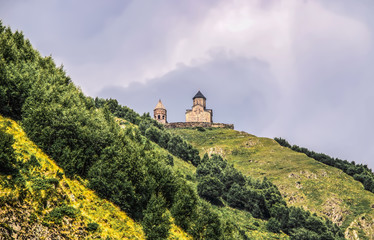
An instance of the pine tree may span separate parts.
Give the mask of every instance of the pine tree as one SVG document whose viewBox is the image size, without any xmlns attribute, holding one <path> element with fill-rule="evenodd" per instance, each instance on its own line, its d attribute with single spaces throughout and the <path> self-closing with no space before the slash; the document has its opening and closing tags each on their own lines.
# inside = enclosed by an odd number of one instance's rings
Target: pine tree
<svg viewBox="0 0 374 240">
<path fill-rule="evenodd" d="M 148 203 L 146 210 L 144 212 L 143 225 L 143 229 L 146 235 L 147 239 L 152 240 L 157 240 L 166 239 L 169 234 L 169 230 L 171 227 L 170 217 L 166 210 L 166 203 L 164 199 L 161 194 L 153 195 Z"/>
<path fill-rule="evenodd" d="M 2 129 L 0 129 L 0 172 L 2 173 L 9 174 L 14 173 L 15 169 L 13 165 L 15 164 L 16 160 L 13 147 L 12 146 L 14 142 L 13 136 L 9 134 L 8 134 Z"/>
</svg>

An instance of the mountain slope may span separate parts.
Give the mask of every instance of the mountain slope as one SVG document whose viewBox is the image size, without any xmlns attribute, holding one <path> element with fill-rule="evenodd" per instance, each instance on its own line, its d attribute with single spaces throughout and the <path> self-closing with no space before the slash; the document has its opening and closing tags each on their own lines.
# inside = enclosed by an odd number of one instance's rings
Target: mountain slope
<svg viewBox="0 0 374 240">
<path fill-rule="evenodd" d="M 110 237 L 110 239 L 145 239 L 141 225 L 135 222 L 111 202 L 99 198 L 93 191 L 86 188 L 87 181 L 83 181 L 81 178 L 73 179 L 65 177 L 62 170 L 32 142 L 28 139 L 21 127 L 15 122 L 0 115 L 0 129 L 5 128 L 7 133 L 12 135 L 15 140 L 13 146 L 17 159 L 19 175 L 0 175 L 0 236 L 5 238 L 38 239 L 52 237 L 53 239 L 102 238 Z M 173 225 L 169 239 L 189 239 L 187 235 L 177 227 Z M 76 212 L 72 215 L 66 214 L 61 217 L 53 214 L 65 209 Z M 98 224 L 97 231 L 94 223 Z"/>
<path fill-rule="evenodd" d="M 201 156 L 205 153 L 216 153 L 221 155 L 246 175 L 259 178 L 266 177 L 276 184 L 289 205 L 303 207 L 322 216 L 325 216 L 345 229 L 346 239 L 374 239 L 374 194 L 366 191 L 360 183 L 338 169 L 326 165 L 309 158 L 305 154 L 297 153 L 287 148 L 281 146 L 271 139 L 261 138 L 242 132 L 226 129 L 215 129 L 203 131 L 199 131 L 192 129 L 174 129 L 169 131 L 180 135 L 199 149 Z"/>
<path fill-rule="evenodd" d="M 221 205 L 220 207 L 212 205 L 214 210 L 221 218 L 226 220 L 226 221 L 234 224 L 236 230 L 233 230 L 234 234 L 234 239 L 242 239 L 244 234 L 248 239 L 289 239 L 289 236 L 283 233 L 274 233 L 269 231 L 266 227 L 267 221 L 253 217 L 250 213 L 232 208 L 228 206 L 222 207 Z M 173 156 L 173 170 L 175 171 L 187 181 L 196 190 L 197 186 L 197 182 L 195 173 L 197 168 L 190 163 L 189 163 L 176 156 Z M 120 125 L 124 129 L 133 127 L 137 128 L 137 125 L 131 123 L 125 120 L 120 118 L 116 118 L 116 120 Z M 153 149 L 163 155 L 172 155 L 169 151 L 161 147 L 153 142 L 151 142 Z M 240 230 L 242 232 L 240 235 Z"/>
</svg>

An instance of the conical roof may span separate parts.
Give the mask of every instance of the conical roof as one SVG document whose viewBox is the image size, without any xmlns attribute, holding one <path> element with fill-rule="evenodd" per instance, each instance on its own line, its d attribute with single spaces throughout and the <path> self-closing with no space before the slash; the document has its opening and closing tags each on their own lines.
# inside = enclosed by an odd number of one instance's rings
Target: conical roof
<svg viewBox="0 0 374 240">
<path fill-rule="evenodd" d="M 193 99 L 198 98 L 202 98 L 206 100 L 205 96 L 200 92 L 200 89 L 195 96 L 194 95 Z"/>
<path fill-rule="evenodd" d="M 156 109 L 166 109 L 164 105 L 162 104 L 161 100 L 159 100 L 155 108 Z"/>
</svg>

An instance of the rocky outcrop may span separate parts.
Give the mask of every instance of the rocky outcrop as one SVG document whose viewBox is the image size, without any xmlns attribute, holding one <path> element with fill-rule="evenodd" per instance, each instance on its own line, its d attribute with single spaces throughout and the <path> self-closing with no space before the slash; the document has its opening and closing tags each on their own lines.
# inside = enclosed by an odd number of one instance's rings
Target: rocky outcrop
<svg viewBox="0 0 374 240">
<path fill-rule="evenodd" d="M 72 219 L 65 217 L 60 225 L 50 225 L 45 223 L 41 217 L 34 213 L 36 212 L 31 205 L 24 203 L 22 204 L 18 202 L 12 205 L 4 204 L 0 209 L 0 239 L 69 239 L 73 238 L 78 239 L 84 239 L 87 235 L 83 222 L 72 224 Z"/>
<path fill-rule="evenodd" d="M 374 239 L 374 221 L 372 217 L 367 215 L 368 214 L 363 214 L 351 223 L 349 227 L 346 229 L 345 234 L 345 238 L 351 240 L 361 239 L 359 235 L 364 235 L 368 237 L 364 239 Z"/>
</svg>

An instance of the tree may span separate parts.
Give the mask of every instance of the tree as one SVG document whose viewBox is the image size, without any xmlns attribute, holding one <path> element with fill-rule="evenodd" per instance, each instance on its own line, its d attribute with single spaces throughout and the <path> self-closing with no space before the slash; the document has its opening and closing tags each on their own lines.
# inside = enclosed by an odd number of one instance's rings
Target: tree
<svg viewBox="0 0 374 240">
<path fill-rule="evenodd" d="M 150 140 L 156 143 L 159 143 L 159 140 L 161 136 L 161 131 L 157 128 L 153 126 L 149 127 L 145 132 L 145 136 Z"/>
<path fill-rule="evenodd" d="M 304 228 L 296 228 L 298 229 L 294 229 L 291 234 L 291 240 L 317 240 L 321 239 L 317 233 L 311 231 Z"/>
<path fill-rule="evenodd" d="M 209 160 L 209 156 L 208 153 L 205 153 L 202 159 L 201 158 L 201 163 L 205 163 L 206 162 Z"/>
<path fill-rule="evenodd" d="M 202 201 L 197 209 L 194 223 L 192 235 L 193 235 L 194 239 L 208 239 L 215 240 L 222 239 L 222 227 L 221 220 L 218 214 L 212 210 L 211 206 L 207 203 L 203 201 Z"/>
<path fill-rule="evenodd" d="M 167 164 L 171 166 L 174 166 L 174 159 L 172 155 L 168 154 L 166 158 L 167 158 L 166 161 Z"/>
<path fill-rule="evenodd" d="M 165 239 L 168 237 L 171 226 L 170 217 L 167 212 L 165 200 L 160 193 L 157 196 L 154 193 L 147 205 L 147 207 L 144 212 L 144 216 L 142 224 L 143 225 L 143 229 L 146 235 L 146 238 L 150 240 L 160 240 Z"/>
<path fill-rule="evenodd" d="M 238 184 L 234 183 L 228 192 L 227 197 L 227 201 L 230 207 L 236 208 L 239 209 L 245 209 L 246 202 L 247 200 L 244 193 L 243 189 Z"/>
<path fill-rule="evenodd" d="M 273 218 L 270 218 L 267 223 L 266 226 L 267 230 L 269 230 L 271 232 L 275 233 L 279 233 L 280 231 L 281 224 L 280 223 L 277 219 Z"/>
<path fill-rule="evenodd" d="M 220 180 L 216 177 L 208 175 L 201 178 L 197 186 L 198 193 L 200 196 L 213 203 L 217 203 L 221 201 L 219 199 L 222 195 L 224 187 Z"/>
<path fill-rule="evenodd" d="M 234 183 L 238 184 L 240 186 L 244 186 L 246 182 L 246 180 L 242 173 L 240 172 L 231 165 L 230 165 L 226 167 L 223 172 L 223 177 L 222 181 L 225 186 L 225 189 L 226 195 L 231 187 Z"/>
<path fill-rule="evenodd" d="M 182 229 L 187 230 L 189 229 L 196 210 L 198 199 L 198 198 L 191 186 L 187 185 L 187 183 L 183 181 L 179 183 L 179 187 L 176 193 L 174 197 L 174 202 L 171 211 L 177 225 L 181 227 Z"/>
<path fill-rule="evenodd" d="M 288 207 L 282 204 L 274 204 L 270 209 L 270 216 L 278 220 L 280 224 L 280 228 L 286 233 L 288 233 L 287 224 L 288 226 L 289 212 Z"/>
<path fill-rule="evenodd" d="M 14 144 L 14 139 L 12 135 L 7 133 L 2 129 L 0 129 L 0 172 L 6 174 L 10 174 L 15 172 L 15 169 L 14 164 L 16 163 L 16 159 L 13 147 L 12 145 Z"/>
</svg>

